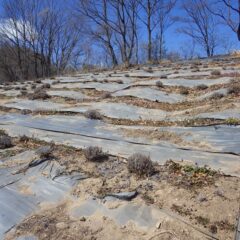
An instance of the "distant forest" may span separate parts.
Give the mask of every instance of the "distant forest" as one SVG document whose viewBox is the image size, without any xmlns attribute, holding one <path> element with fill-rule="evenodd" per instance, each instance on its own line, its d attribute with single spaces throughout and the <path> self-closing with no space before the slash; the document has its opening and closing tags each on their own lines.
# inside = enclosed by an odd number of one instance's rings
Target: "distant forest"
<svg viewBox="0 0 240 240">
<path fill-rule="evenodd" d="M 202 56 L 213 57 L 221 47 L 223 53 L 231 52 L 240 39 L 239 27 L 240 11 L 240 0 L 126 0 L 2 0 L 0 4 L 0 81 L 18 81 L 24 79 L 31 79 L 48 77 L 80 69 L 88 69 L 96 67 L 113 67 L 122 66 L 127 67 L 131 65 L 149 63 L 159 63 L 164 60 L 191 59 Z M 173 40 L 178 36 L 184 36 L 189 40 L 178 47 L 178 51 L 172 50 L 168 46 L 169 39 Z M 234 38 L 227 38 L 229 32 L 235 33 Z M 174 29 L 169 37 L 168 31 Z"/>
</svg>

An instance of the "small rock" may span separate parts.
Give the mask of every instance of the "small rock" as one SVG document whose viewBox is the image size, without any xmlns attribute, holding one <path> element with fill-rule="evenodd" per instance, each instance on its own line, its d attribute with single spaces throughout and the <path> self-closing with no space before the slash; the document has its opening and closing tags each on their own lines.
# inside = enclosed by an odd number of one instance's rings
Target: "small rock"
<svg viewBox="0 0 240 240">
<path fill-rule="evenodd" d="M 197 199 L 198 202 L 203 202 L 207 201 L 207 197 L 202 194 L 199 194 L 196 199 Z"/>
<path fill-rule="evenodd" d="M 162 222 L 161 224 L 160 220 L 158 223 L 157 221 L 156 228 L 158 229 L 162 228 L 161 227 Z"/>
<path fill-rule="evenodd" d="M 214 234 L 218 233 L 217 232 L 217 226 L 215 225 L 211 225 L 209 228 L 210 232 Z"/>
<path fill-rule="evenodd" d="M 136 192 L 138 191 L 134 191 L 132 192 L 124 192 L 112 194 L 108 194 L 105 196 L 110 196 L 118 199 L 123 200 L 129 201 L 136 197 L 138 193 Z"/>
<path fill-rule="evenodd" d="M 224 197 L 224 191 L 222 189 L 218 189 L 213 193 L 216 195 L 222 197 Z"/>
<path fill-rule="evenodd" d="M 85 222 L 86 220 L 86 218 L 84 216 L 80 218 L 80 222 L 81 221 Z"/>
</svg>

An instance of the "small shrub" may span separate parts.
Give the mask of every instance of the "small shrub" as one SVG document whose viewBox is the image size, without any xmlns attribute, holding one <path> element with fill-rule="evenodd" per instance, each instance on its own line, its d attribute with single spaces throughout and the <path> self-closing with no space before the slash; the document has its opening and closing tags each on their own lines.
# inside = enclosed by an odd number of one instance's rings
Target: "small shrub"
<svg viewBox="0 0 240 240">
<path fill-rule="evenodd" d="M 229 88 L 227 93 L 230 95 L 232 94 L 235 95 L 239 95 L 240 93 L 240 86 L 233 86 Z"/>
<path fill-rule="evenodd" d="M 53 80 L 52 85 L 56 85 L 56 84 L 60 83 L 60 80 L 56 80 L 58 81 L 54 81 Z"/>
<path fill-rule="evenodd" d="M 104 99 L 113 97 L 111 95 L 111 93 L 107 92 L 105 93 L 104 93 L 102 97 Z"/>
<path fill-rule="evenodd" d="M 196 90 L 205 90 L 209 87 L 208 86 L 204 84 L 199 84 L 201 85 L 196 86 Z"/>
<path fill-rule="evenodd" d="M 52 145 L 50 146 L 43 146 L 41 147 L 36 150 L 36 154 L 42 159 L 48 159 L 52 157 L 53 157 L 53 147 Z"/>
<path fill-rule="evenodd" d="M 28 98 L 31 100 L 41 99 L 44 100 L 50 98 L 50 97 L 46 92 L 45 90 L 37 88 L 34 92 L 34 93 L 28 95 Z"/>
<path fill-rule="evenodd" d="M 211 73 L 212 76 L 220 76 L 221 74 L 222 73 L 218 70 L 213 70 Z"/>
<path fill-rule="evenodd" d="M 153 71 L 152 67 L 150 67 L 147 69 L 144 70 L 149 73 L 153 73 Z"/>
<path fill-rule="evenodd" d="M 27 95 L 27 91 L 25 90 L 21 90 L 21 94 L 22 96 L 26 96 Z"/>
<path fill-rule="evenodd" d="M 0 136 L 3 135 L 7 135 L 5 131 L 5 130 L 0 129 Z"/>
<path fill-rule="evenodd" d="M 169 77 L 166 75 L 162 75 L 161 74 L 160 79 L 167 79 Z"/>
<path fill-rule="evenodd" d="M 216 92 L 217 93 L 213 93 L 209 98 L 211 100 L 215 100 L 220 99 L 224 97 L 224 94 Z"/>
<path fill-rule="evenodd" d="M 39 79 L 38 79 L 34 82 L 38 83 L 42 83 L 43 82 Z"/>
<path fill-rule="evenodd" d="M 171 160 L 168 160 L 165 165 L 168 168 L 170 173 L 172 173 L 177 174 L 175 173 L 182 174 L 187 174 L 188 177 L 192 176 L 196 177 L 200 174 L 202 177 L 207 176 L 214 176 L 217 172 L 206 166 L 206 165 L 201 167 L 197 165 L 182 165 Z"/>
<path fill-rule="evenodd" d="M 153 162 L 151 161 L 150 157 L 144 155 L 139 153 L 136 153 L 132 155 L 128 158 L 127 166 L 130 173 L 134 173 L 139 176 L 149 176 L 153 174 L 154 170 Z"/>
<path fill-rule="evenodd" d="M 178 173 L 182 170 L 182 166 L 178 163 L 175 162 L 171 160 L 168 160 L 165 164 L 165 165 L 169 170 L 170 173 Z"/>
<path fill-rule="evenodd" d="M 26 91 L 27 89 L 25 86 L 21 88 L 21 90 Z"/>
<path fill-rule="evenodd" d="M 31 139 L 25 135 L 23 135 L 19 137 L 19 141 L 22 142 L 26 143 L 27 142 Z"/>
<path fill-rule="evenodd" d="M 189 94 L 189 90 L 186 88 L 181 88 L 180 90 L 180 94 L 184 95 L 188 95 Z"/>
<path fill-rule="evenodd" d="M 36 85 L 34 83 L 31 87 L 32 90 L 36 89 Z"/>
<path fill-rule="evenodd" d="M 202 63 L 200 62 L 193 62 L 191 66 L 192 68 L 202 65 Z"/>
<path fill-rule="evenodd" d="M 121 84 L 123 84 L 123 81 L 121 80 L 116 80 L 116 83 Z"/>
<path fill-rule="evenodd" d="M 48 83 L 45 83 L 41 86 L 44 88 L 48 88 L 48 89 L 52 86 Z"/>
<path fill-rule="evenodd" d="M 157 87 L 162 88 L 164 87 L 163 83 L 161 81 L 157 81 L 156 84 Z"/>
<path fill-rule="evenodd" d="M 128 74 L 123 75 L 126 77 L 130 77 L 130 75 Z"/>
<path fill-rule="evenodd" d="M 229 118 L 226 120 L 226 124 L 236 126 L 236 125 L 240 125 L 240 119 L 233 118 Z"/>
<path fill-rule="evenodd" d="M 189 165 L 184 165 L 186 166 L 182 166 L 182 171 L 189 174 L 195 175 L 202 174 L 210 176 L 214 176 L 216 173 L 216 171 L 215 171 L 210 168 L 206 166 L 200 167 L 196 165 L 197 166 Z"/>
<path fill-rule="evenodd" d="M 102 118 L 102 116 L 98 111 L 94 110 L 89 110 L 85 112 L 84 115 L 86 117 L 90 119 L 101 120 Z"/>
<path fill-rule="evenodd" d="M 194 70 L 193 68 L 191 72 L 200 72 L 200 69 L 198 68 L 194 68 Z"/>
<path fill-rule="evenodd" d="M 209 229 L 212 234 L 216 234 L 218 231 L 218 229 L 216 225 L 213 224 L 209 226 Z"/>
<path fill-rule="evenodd" d="M 25 115 L 30 114 L 31 114 L 31 110 L 26 109 L 22 109 L 21 112 L 21 114 Z"/>
<path fill-rule="evenodd" d="M 88 161 L 97 162 L 98 162 L 108 159 L 108 154 L 103 152 L 102 149 L 102 148 L 95 146 L 91 146 L 84 149 L 84 153 L 85 157 Z"/>
<path fill-rule="evenodd" d="M 9 135 L 4 134 L 2 135 L 0 135 L 0 149 L 4 149 L 9 148 L 13 146 L 11 137 L 7 136 Z"/>
<path fill-rule="evenodd" d="M 198 223 L 205 226 L 209 224 L 210 222 L 211 221 L 207 218 L 200 216 L 198 216 L 194 219 L 196 219 Z"/>
<path fill-rule="evenodd" d="M 18 86 L 14 88 L 16 89 L 14 90 L 20 90 L 20 87 Z"/>
</svg>

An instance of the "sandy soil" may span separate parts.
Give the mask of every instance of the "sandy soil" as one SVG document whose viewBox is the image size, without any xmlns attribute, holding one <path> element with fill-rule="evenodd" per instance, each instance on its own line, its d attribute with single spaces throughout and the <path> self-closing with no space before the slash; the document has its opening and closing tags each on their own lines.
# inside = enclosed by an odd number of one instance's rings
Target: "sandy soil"
<svg viewBox="0 0 240 240">
<path fill-rule="evenodd" d="M 167 158 L 164 165 L 154 164 L 154 173 L 148 177 L 138 176 L 129 172 L 126 159 L 109 155 L 107 160 L 99 162 L 90 162 L 85 158 L 83 150 L 61 145 L 54 145 L 53 155 L 55 161 L 63 167 L 66 174 L 76 173 L 84 173 L 89 177 L 75 185 L 62 201 L 53 205 L 46 203 L 41 204 L 38 210 L 25 218 L 6 234 L 5 240 L 15 240 L 17 236 L 28 235 L 34 235 L 40 240 L 73 240 L 77 239 L 90 240 L 110 240 L 114 239 L 141 240 L 196 240 L 209 239 L 230 240 L 234 238 L 239 209 L 240 195 L 240 179 L 206 167 L 201 167 L 185 162 L 174 162 Z M 174 116 L 182 116 L 193 117 L 197 114 L 207 112 L 222 111 L 228 109 L 239 108 L 239 94 L 229 94 L 220 99 L 211 100 L 207 99 L 197 101 L 195 97 L 223 88 L 239 87 L 239 75 L 233 75 L 239 68 L 239 58 L 228 59 L 223 62 L 209 62 L 197 61 L 187 64 L 166 62 L 159 66 L 151 69 L 142 66 L 137 69 L 117 69 L 116 73 L 126 74 L 137 73 L 141 74 L 142 69 L 149 74 L 157 70 L 164 73 L 168 71 L 170 78 L 183 78 L 193 81 L 197 79 L 214 79 L 224 76 L 234 80 L 227 84 L 217 84 L 200 91 L 194 88 L 188 88 L 189 93 L 186 97 L 186 101 L 172 104 L 168 103 L 156 102 L 129 96 L 104 98 L 104 101 L 111 102 L 124 103 L 140 107 L 165 110 Z M 167 218 L 153 227 L 146 230 L 130 222 L 122 226 L 111 218 L 98 212 L 88 217 L 76 218 L 71 215 L 72 208 L 94 197 L 108 209 L 117 209 L 128 204 L 138 204 L 142 206 L 149 206 L 155 210 L 169 214 Z M 121 126 L 120 130 L 125 136 L 137 138 L 144 138 L 152 142 L 164 141 L 182 146 L 192 146 L 199 149 L 211 147 L 202 142 L 190 142 L 184 141 L 181 135 L 164 131 L 159 131 L 142 129 L 130 130 Z M 166 126 L 199 126 L 219 124 L 227 124 L 225 120 L 201 119 L 193 119 L 178 121 L 153 121 L 117 119 L 103 117 L 102 121 L 117 125 Z M 0 150 L 0 158 L 5 159 L 27 150 L 34 150 L 48 143 L 34 139 L 26 139 L 14 138 L 14 147 L 4 150 Z M 103 101 L 103 97 L 109 92 L 93 89 L 70 89 L 78 91 L 94 98 L 81 101 L 59 97 L 51 97 L 50 101 L 61 103 L 66 103 L 70 106 L 80 105 L 84 102 L 90 102 Z M 108 194 L 136 191 L 137 195 L 131 202 L 120 200 L 115 203 L 108 202 L 105 198 Z M 14 99 L 1 94 L 0 99 L 0 114 L 13 113 L 22 113 L 22 111 L 3 107 L 4 104 Z M 29 159 L 17 160 L 1 164 L 1 168 L 21 166 L 29 163 Z M 131 77 L 132 83 L 156 79 L 162 80 L 154 75 L 148 77 L 144 76 Z M 160 90 L 169 93 L 181 93 L 181 87 L 173 86 L 165 86 Z M 63 114 L 55 111 L 31 111 L 27 113 L 33 115 L 42 114 L 46 115 Z M 218 76 L 211 75 L 212 70 L 219 69 L 223 72 L 224 68 L 233 69 L 233 73 L 224 73 Z M 31 195 L 32 193 L 27 185 L 21 185 L 19 190 L 22 194 Z M 112 71 L 106 72 L 106 80 L 102 82 L 109 82 L 107 74 L 116 74 Z M 116 85 L 120 81 L 122 77 L 116 77 Z M 82 115 L 78 113 L 64 113 L 68 115 Z M 150 85 L 152 89 L 159 89 L 154 85 Z M 66 92 L 69 89 L 61 89 Z M 95 73 L 94 78 L 99 76 Z"/>
<path fill-rule="evenodd" d="M 9 240 L 24 234 L 33 234 L 41 239 L 75 239 L 81 235 L 83 239 L 112 239 L 111 235 L 117 236 L 113 239 L 202 239 L 199 235 L 198 231 L 194 231 L 193 236 L 185 233 L 193 230 L 191 225 L 206 231 L 214 234 L 217 238 L 222 240 L 233 239 L 240 198 L 240 182 L 238 178 L 223 175 L 210 169 L 200 170 L 195 166 L 180 163 L 176 163 L 169 161 L 163 166 L 155 164 L 155 173 L 150 177 L 146 178 L 137 176 L 128 172 L 127 168 L 126 161 L 117 157 L 111 156 L 106 161 L 96 163 L 87 161 L 82 151 L 76 149 L 63 146 L 55 146 L 54 156 L 60 164 L 65 167 L 67 172 L 84 172 L 91 177 L 82 181 L 71 191 L 76 198 L 77 203 L 94 196 L 101 199 L 106 195 L 110 193 L 133 191 L 137 191 L 138 195 L 133 201 L 133 203 L 147 204 L 157 209 L 171 211 L 178 215 L 190 224 L 189 226 L 184 225 L 184 230 L 182 233 L 179 229 L 181 225 L 177 219 L 171 224 L 159 229 L 157 227 L 147 232 L 142 230 L 131 224 L 124 227 L 117 225 L 114 221 L 103 215 L 95 215 L 82 220 L 72 218 L 68 213 L 73 204 L 70 200 L 64 200 L 61 204 L 41 209 L 39 212 L 28 217 L 7 235 L 6 239 Z M 16 139 L 16 144 L 23 149 L 33 149 L 44 143 L 32 140 L 28 142 L 20 142 Z M 22 191 L 29 195 L 28 189 L 22 186 Z M 157 238 L 150 238 L 157 234 Z M 121 201 L 120 205 L 126 203 Z"/>
<path fill-rule="evenodd" d="M 177 145 L 181 147 L 193 147 L 196 149 L 200 149 L 205 148 L 210 150 L 211 146 L 205 142 L 198 142 L 194 141 L 188 142 L 190 141 L 185 141 L 182 137 L 183 134 L 177 134 L 173 132 L 164 131 L 156 129 L 154 130 L 135 129 L 131 129 L 121 128 L 118 130 L 126 136 L 136 138 L 142 138 L 150 140 L 154 143 L 159 143 L 159 141 L 165 142 L 169 142 Z"/>
</svg>

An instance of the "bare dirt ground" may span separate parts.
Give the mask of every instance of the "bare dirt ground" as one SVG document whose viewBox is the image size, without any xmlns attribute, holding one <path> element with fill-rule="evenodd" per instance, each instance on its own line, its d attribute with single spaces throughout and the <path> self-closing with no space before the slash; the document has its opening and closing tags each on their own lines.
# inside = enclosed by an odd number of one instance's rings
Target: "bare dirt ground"
<svg viewBox="0 0 240 240">
<path fill-rule="evenodd" d="M 58 204 L 43 205 L 37 213 L 26 218 L 23 222 L 18 224 L 15 231 L 11 231 L 7 234 L 6 239 L 13 239 L 17 236 L 32 234 L 40 239 L 75 239 L 80 236 L 84 239 L 111 239 L 113 233 L 116 239 L 134 239 L 138 238 L 143 239 L 170 239 L 174 236 L 178 239 L 201 239 L 196 236 L 187 236 L 185 233 L 191 229 L 188 225 L 184 226 L 183 232 L 174 232 L 175 228 L 174 224 L 166 229 L 155 227 L 149 232 L 130 226 L 120 227 L 107 217 L 96 215 L 79 219 L 71 218 L 68 214 L 73 205 L 76 205 L 92 196 L 102 199 L 108 194 L 112 193 L 137 191 L 138 195 L 133 201 L 133 203 L 144 204 L 151 206 L 157 209 L 171 211 L 181 216 L 186 221 L 197 228 L 206 230 L 219 236 L 219 239 L 233 239 L 237 214 L 236 210 L 239 205 L 239 191 L 240 183 L 238 178 L 225 175 L 206 168 L 198 168 L 197 166 L 169 161 L 163 166 L 155 164 L 155 172 L 150 178 L 140 178 L 134 175 L 128 173 L 125 160 L 117 157 L 111 157 L 106 161 L 99 163 L 91 163 L 86 160 L 82 151 L 76 149 L 63 146 L 55 146 L 54 151 L 54 159 L 64 166 L 66 172 L 70 173 L 78 171 L 86 173 L 90 178 L 82 181 L 72 189 L 72 193 L 77 199 L 67 199 L 63 200 Z M 15 139 L 15 143 L 18 147 L 18 151 L 26 149 L 35 149 L 45 143 L 30 139 L 24 142 Z M 109 208 L 115 208 L 119 205 L 125 205 L 124 201 L 108 205 Z M 32 194 L 26 189 L 22 190 L 25 195 Z M 160 238 L 150 238 L 156 235 Z M 16 166 L 20 162 L 15 162 Z"/>
<path fill-rule="evenodd" d="M 30 99 L 34 93 L 30 83 L 26 84 L 26 90 L 17 90 L 14 84 L 1 86 L 0 90 L 0 207 L 3 212 L 0 216 L 0 238 L 8 240 L 23 239 L 64 239 L 104 240 L 108 239 L 177 240 L 213 239 L 230 240 L 238 235 L 237 226 L 239 219 L 240 187 L 240 175 L 239 168 L 240 160 L 239 145 L 240 117 L 239 66 L 235 58 L 225 57 L 218 62 L 201 60 L 197 62 L 168 63 L 150 68 L 144 67 L 87 74 L 82 77 L 75 76 L 76 82 L 59 82 L 68 80 L 67 76 L 54 79 L 46 79 L 36 85 L 47 93 L 54 90 L 63 92 L 73 91 L 73 95 L 69 97 L 58 96 Z M 129 156 L 137 150 L 153 160 L 151 174 L 139 174 L 131 172 L 129 166 Z M 90 161 L 85 153 L 88 146 L 98 146 L 104 149 L 104 157 L 96 161 Z M 209 82 L 219 80 L 224 82 L 207 86 L 191 85 L 197 80 Z M 150 89 L 150 96 L 135 93 L 136 86 Z M 167 85 L 168 81 L 179 79 L 189 86 Z M 171 103 L 165 100 L 165 95 L 170 97 L 172 93 L 181 99 Z M 155 85 L 154 80 L 165 81 L 162 88 Z M 186 127 L 186 131 L 175 132 L 173 127 Z M 131 89 L 136 96 L 123 94 L 126 89 Z M 193 130 L 197 125 L 202 131 L 201 136 Z M 82 99 L 75 99 L 77 93 L 87 97 Z M 151 98 L 159 90 L 158 101 Z M 11 145 L 7 142 L 6 135 L 10 135 Z M 212 74 L 213 70 L 219 70 L 220 74 L 216 75 Z M 208 97 L 215 91 L 220 91 L 211 98 Z M 197 164 L 198 159 L 208 164 Z M 49 88 L 42 87 L 47 83 L 51 84 Z M 224 129 L 223 134 L 218 133 L 219 129 Z M 172 130 L 161 130 L 167 126 Z M 194 136 L 197 140 L 193 140 L 188 136 Z M 198 99 L 207 93 L 206 98 Z M 212 135 L 207 127 L 211 127 Z M 121 91 L 123 95 L 116 96 Z"/>
</svg>

